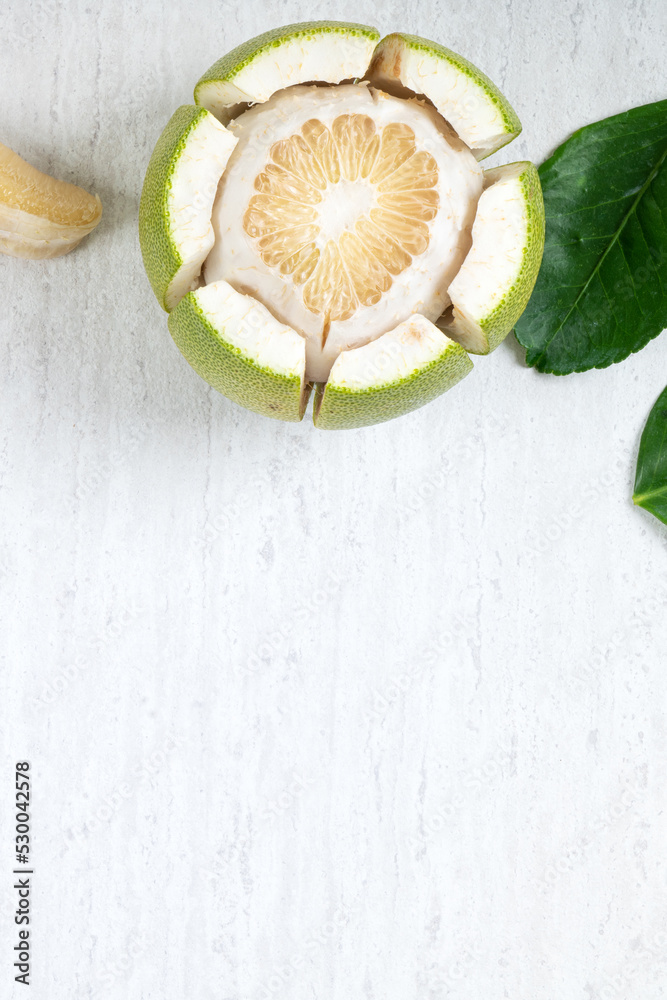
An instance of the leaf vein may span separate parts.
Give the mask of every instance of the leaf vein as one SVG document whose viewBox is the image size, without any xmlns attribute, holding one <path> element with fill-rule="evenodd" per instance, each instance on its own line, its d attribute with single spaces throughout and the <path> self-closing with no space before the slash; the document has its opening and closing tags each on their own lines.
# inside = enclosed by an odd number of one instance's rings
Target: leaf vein
<svg viewBox="0 0 667 1000">
<path fill-rule="evenodd" d="M 574 302 L 551 335 L 545 342 L 540 353 L 536 358 L 534 363 L 539 363 L 545 356 L 547 349 L 555 338 L 559 334 L 586 292 L 596 274 L 598 274 L 607 256 L 625 228 L 628 221 L 650 185 L 657 175 L 667 156 L 667 145 L 651 170 L 648 176 L 619 225 L 606 249 L 597 262 L 588 278 L 582 287 Z"/>
</svg>

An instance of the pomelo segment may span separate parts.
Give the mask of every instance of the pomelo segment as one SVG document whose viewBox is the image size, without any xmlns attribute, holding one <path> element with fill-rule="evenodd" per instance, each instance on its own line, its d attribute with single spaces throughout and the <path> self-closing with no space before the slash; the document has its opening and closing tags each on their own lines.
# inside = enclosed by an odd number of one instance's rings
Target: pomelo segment
<svg viewBox="0 0 667 1000">
<path fill-rule="evenodd" d="M 312 382 L 324 381 L 340 352 L 372 341 L 418 312 L 434 323 L 451 303 L 446 292 L 470 248 L 472 227 L 484 173 L 471 152 L 429 105 L 396 98 L 366 86 L 346 84 L 334 87 L 296 86 L 283 91 L 244 113 L 229 126 L 239 140 L 221 182 L 212 213 L 216 242 L 202 272 L 206 281 L 223 279 L 266 304 L 274 315 L 307 339 L 307 377 Z"/>
<path fill-rule="evenodd" d="M 143 187 L 139 212 L 139 234 L 145 269 L 158 301 L 166 311 L 173 309 L 180 299 L 197 284 L 202 265 L 215 240 L 211 216 L 218 183 L 237 140 L 205 108 L 183 105 L 175 112 L 159 138 L 150 160 Z"/>
<path fill-rule="evenodd" d="M 533 163 L 522 161 L 486 170 L 484 176 L 485 188 L 479 201 L 472 233 L 473 245 L 459 272 L 448 288 L 453 309 L 438 325 L 443 331 L 472 353 L 486 354 L 495 349 L 510 331 L 524 310 L 533 289 L 541 263 L 545 232 L 544 206 L 538 172 Z"/>
<path fill-rule="evenodd" d="M 40 259 L 56 257 L 69 252 L 99 224 L 102 213 L 101 200 L 77 186 L 54 178 L 40 171 L 7 147 L 0 143 L 0 252 L 23 258 Z"/>
<path fill-rule="evenodd" d="M 464 349 L 445 335 L 423 316 L 416 314 L 408 320 L 369 344 L 340 354 L 333 366 L 327 384 L 318 384 L 315 402 L 314 424 L 321 429 L 355 428 L 385 421 L 409 412 L 431 401 L 461 380 L 474 367 Z"/>
<path fill-rule="evenodd" d="M 315 21 L 288 25 L 268 31 L 242 44 L 217 61 L 201 78 L 195 87 L 195 102 L 205 107 L 226 125 L 239 105 L 264 102 L 280 89 L 305 82 L 327 82 L 332 84 L 363 77 L 380 36 L 376 29 L 362 24 L 327 21 Z"/>
<path fill-rule="evenodd" d="M 217 281 L 186 294 L 170 314 L 168 323 L 171 334 L 179 349 L 194 370 L 214 388 L 238 404 L 264 415 L 287 421 L 302 420 L 309 392 L 305 379 L 305 341 L 292 329 L 278 322 L 265 307 L 249 296 L 241 294 L 224 281 Z"/>
<path fill-rule="evenodd" d="M 427 97 L 475 154 L 478 160 L 483 159 L 513 140 L 521 131 L 521 124 L 512 106 L 488 77 L 467 60 L 438 43 L 409 34 L 395 33 L 382 38 L 374 53 L 367 76 L 373 85 L 400 95 L 403 88 L 415 94 Z"/>
</svg>

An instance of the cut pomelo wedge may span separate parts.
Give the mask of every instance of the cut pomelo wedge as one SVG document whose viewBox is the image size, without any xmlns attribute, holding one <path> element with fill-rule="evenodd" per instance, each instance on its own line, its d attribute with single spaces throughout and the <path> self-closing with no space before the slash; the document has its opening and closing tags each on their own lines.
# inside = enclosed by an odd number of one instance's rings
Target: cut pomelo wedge
<svg viewBox="0 0 667 1000">
<path fill-rule="evenodd" d="M 194 107 L 179 108 L 160 138 L 148 168 L 140 209 L 141 245 L 147 272 L 178 346 L 199 374 L 224 394 L 253 410 L 292 421 L 302 417 L 309 386 L 317 385 L 314 419 L 319 427 L 353 427 L 383 421 L 420 406 L 457 382 L 472 366 L 466 352 L 489 353 L 511 329 L 533 287 L 543 249 L 544 219 L 537 172 L 529 163 L 483 171 L 478 161 L 513 139 L 522 128 L 510 104 L 479 69 L 440 44 L 402 33 L 384 37 L 365 25 L 321 21 L 271 30 L 225 55 L 198 81 Z"/>
<path fill-rule="evenodd" d="M 523 161 L 487 170 L 484 175 L 485 188 L 480 199 L 472 233 L 473 245 L 460 270 L 448 288 L 452 304 L 451 314 L 438 324 L 447 334 L 473 353 L 486 354 L 495 349 L 510 331 L 524 310 L 535 284 L 541 261 L 544 243 L 544 207 L 538 173 L 533 163 Z"/>
<path fill-rule="evenodd" d="M 365 86 L 343 85 L 336 87 L 298 86 L 280 92 L 267 102 L 244 113 L 229 126 L 239 141 L 225 172 L 213 210 L 215 243 L 204 269 L 205 281 L 225 280 L 264 303 L 281 321 L 298 330 L 307 340 L 307 375 L 310 381 L 324 381 L 340 351 L 361 345 L 387 332 L 418 311 L 434 322 L 449 304 L 448 289 L 470 246 L 470 232 L 482 183 L 482 171 L 472 154 L 431 108 L 414 101 L 404 101 Z"/>
<path fill-rule="evenodd" d="M 303 417 L 309 392 L 305 377 L 305 341 L 292 329 L 276 321 L 267 309 L 255 300 L 236 291 L 226 281 L 218 281 L 188 293 L 169 315 L 169 329 L 180 351 L 196 372 L 214 388 L 234 401 L 251 410 L 286 421 L 298 421 Z"/>
<path fill-rule="evenodd" d="M 52 258 L 68 253 L 98 225 L 102 214 L 101 200 L 77 186 L 54 178 L 40 171 L 7 147 L 0 143 L 0 251 L 14 256 L 35 259 Z"/>
<path fill-rule="evenodd" d="M 207 108 L 226 125 L 241 105 L 267 101 L 276 91 L 297 84 L 318 81 L 334 84 L 363 77 L 380 36 L 375 28 L 360 24 L 329 21 L 316 21 L 289 25 L 269 31 L 239 46 L 220 59 L 202 76 L 195 88 L 195 102 Z"/>
<path fill-rule="evenodd" d="M 327 383 L 318 385 L 315 400 L 314 422 L 320 429 L 354 428 L 389 420 L 422 406 L 452 387 L 473 369 L 472 362 L 463 348 L 451 340 L 423 316 L 415 315 L 378 339 L 364 346 L 340 354 L 333 367 Z"/>
<path fill-rule="evenodd" d="M 219 180 L 237 140 L 206 109 L 184 105 L 175 112 L 159 139 L 150 160 L 142 192 L 139 214 L 139 234 L 145 268 L 156 296 L 165 310 L 171 310 L 185 293 L 197 286 L 202 265 L 214 242 L 211 214 Z"/>
<path fill-rule="evenodd" d="M 488 77 L 467 60 L 441 45 L 413 35 L 396 33 L 383 38 L 376 49 L 367 75 L 374 85 L 390 92 L 400 92 L 403 88 L 410 93 L 427 97 L 480 160 L 487 157 L 517 137 L 521 131 L 521 124 L 512 106 Z"/>
</svg>

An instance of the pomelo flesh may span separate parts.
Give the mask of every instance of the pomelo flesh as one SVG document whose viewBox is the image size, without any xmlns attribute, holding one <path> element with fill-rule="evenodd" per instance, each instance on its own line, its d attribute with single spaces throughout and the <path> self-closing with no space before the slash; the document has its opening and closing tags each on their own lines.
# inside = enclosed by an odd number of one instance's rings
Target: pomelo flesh
<svg viewBox="0 0 667 1000">
<path fill-rule="evenodd" d="M 78 186 L 55 178 L 37 169 L 8 147 L 0 144 L 0 251 L 14 256 L 35 259 L 53 258 L 68 253 L 99 224 L 102 213 L 101 200 Z"/>
<path fill-rule="evenodd" d="M 527 302 L 543 250 L 544 218 L 537 174 L 531 164 L 482 171 L 477 162 L 517 136 L 521 123 L 503 95 L 477 67 L 440 44 L 398 32 L 381 40 L 374 28 L 339 22 L 310 22 L 264 33 L 223 57 L 199 80 L 194 97 L 199 107 L 184 112 L 150 164 L 145 186 L 142 251 L 157 296 L 170 313 L 169 328 L 183 354 L 208 383 L 246 407 L 287 420 L 301 419 L 309 384 L 317 384 L 314 419 L 321 428 L 364 426 L 413 410 L 457 382 L 472 366 L 466 350 L 485 354 L 501 341 Z M 209 143 L 195 142 L 197 114 L 215 116 L 220 133 L 208 122 Z M 192 255 L 184 254 L 185 232 L 177 227 L 181 209 L 191 213 Z M 250 355 L 247 316 L 263 328 Z M 206 176 L 207 197 L 194 198 L 192 192 Z M 182 185 L 173 183 L 178 164 L 187 164 Z"/>
</svg>

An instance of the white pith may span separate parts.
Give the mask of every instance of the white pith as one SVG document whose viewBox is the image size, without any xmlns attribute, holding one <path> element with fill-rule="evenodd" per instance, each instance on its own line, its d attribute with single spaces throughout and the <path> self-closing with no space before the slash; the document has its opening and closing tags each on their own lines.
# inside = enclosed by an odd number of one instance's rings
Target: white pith
<svg viewBox="0 0 667 1000">
<path fill-rule="evenodd" d="M 459 272 L 451 284 L 449 290 L 453 308 L 452 333 L 463 346 L 471 350 L 483 351 L 489 348 L 482 326 L 516 283 L 523 263 L 524 251 L 528 241 L 528 216 L 525 190 L 520 178 L 526 168 L 526 163 L 516 163 L 492 169 L 485 173 L 485 187 L 479 201 L 472 232 L 473 244 Z"/>
<path fill-rule="evenodd" d="M 86 227 L 55 222 L 10 205 L 0 204 L 0 250 L 16 256 L 23 256 L 35 259 L 43 259 L 62 255 L 70 251 L 89 233 L 96 227 L 99 217 Z"/>
<path fill-rule="evenodd" d="M 398 84 L 417 94 L 423 94 L 430 100 L 468 146 L 474 151 L 479 159 L 489 155 L 506 143 L 518 133 L 509 132 L 499 108 L 485 88 L 483 82 L 463 71 L 452 62 L 437 53 L 411 47 L 398 36 L 391 36 L 379 45 L 374 57 L 370 78 L 376 86 L 390 88 Z"/>
<path fill-rule="evenodd" d="M 239 349 L 246 358 L 278 375 L 305 377 L 305 342 L 293 329 L 278 322 L 264 306 L 251 297 L 241 294 L 225 281 L 218 281 L 197 289 L 194 295 L 205 317 L 213 328 L 224 332 L 224 340 L 233 347 Z"/>
<path fill-rule="evenodd" d="M 286 38 L 279 46 L 269 45 L 258 52 L 251 60 L 229 79 L 220 81 L 209 81 L 199 85 L 197 92 L 197 101 L 218 116 L 226 124 L 229 119 L 228 108 L 238 104 L 265 102 L 277 91 L 296 84 L 318 80 L 333 84 L 364 76 L 376 43 L 375 39 L 362 35 L 326 31 L 320 32 L 315 31 L 309 35 Z"/>
<path fill-rule="evenodd" d="M 167 201 L 167 209 L 171 238 L 183 261 L 165 296 L 167 308 L 171 310 L 187 292 L 197 286 L 202 265 L 214 243 L 214 232 L 211 220 L 212 209 L 219 181 L 237 141 L 235 137 L 209 113 L 205 113 L 189 134 L 173 170 Z"/>
<path fill-rule="evenodd" d="M 454 342 L 422 315 L 416 314 L 393 329 L 367 345 L 341 353 L 332 367 L 327 384 L 332 387 L 361 391 L 370 387 L 378 388 L 407 379 L 442 356 L 449 348 L 454 347 Z"/>
<path fill-rule="evenodd" d="M 449 304 L 448 289 L 470 246 L 470 232 L 482 186 L 482 171 L 468 148 L 454 136 L 434 110 L 422 104 L 393 97 L 363 85 L 348 84 L 335 87 L 292 87 L 244 113 L 229 126 L 239 141 L 224 173 L 213 209 L 215 243 L 203 269 L 205 282 L 224 279 L 240 290 L 258 297 L 280 321 L 299 331 L 307 339 L 308 379 L 323 382 L 340 352 L 369 343 L 418 312 L 434 322 Z M 432 155 L 438 166 L 439 212 L 429 226 L 429 245 L 398 275 L 376 305 L 360 306 L 350 319 L 332 321 L 322 348 L 326 318 L 305 308 L 301 288 L 261 259 L 255 241 L 244 232 L 243 219 L 254 191 L 253 182 L 266 164 L 273 144 L 298 132 L 303 123 L 314 118 L 328 126 L 341 114 L 369 115 L 379 130 L 389 123 L 403 122 L 414 131 L 417 148 Z M 330 186 L 323 206 L 317 206 L 316 218 L 323 226 L 316 245 L 323 246 L 328 238 L 337 238 L 344 227 L 355 221 L 355 207 L 360 213 L 375 202 L 376 190 L 369 180 L 358 179 L 339 191 Z"/>
<path fill-rule="evenodd" d="M 176 209 L 191 207 L 190 230 L 183 228 L 183 245 L 191 238 L 186 271 L 182 267 L 167 294 L 170 309 L 190 288 L 219 339 L 276 376 L 294 376 L 361 393 L 407 382 L 449 351 L 457 351 L 456 365 L 464 358 L 460 345 L 483 354 L 486 335 L 480 324 L 512 290 L 529 236 L 526 227 L 514 226 L 515 244 L 511 245 L 513 208 L 485 195 L 501 181 L 502 168 L 483 174 L 476 162 L 516 136 L 497 104 L 503 97 L 453 54 L 417 50 L 395 35 L 380 43 L 361 35 L 314 30 L 301 37 L 287 36 L 266 45 L 238 70 L 221 69 L 226 78 L 199 83 L 194 99 L 226 125 L 233 142 L 206 178 L 207 191 L 222 176 L 215 200 L 203 198 L 201 165 L 209 154 L 210 137 L 171 183 Z M 414 128 L 419 148 L 431 151 L 437 160 L 440 210 L 429 226 L 429 245 L 422 255 L 411 251 L 408 238 L 400 248 L 412 256 L 412 263 L 396 275 L 378 303 L 358 306 L 351 318 L 330 322 L 325 349 L 321 349 L 325 310 L 307 310 L 291 277 L 266 264 L 266 245 L 258 252 L 261 233 L 244 231 L 243 216 L 255 192 L 254 182 L 270 163 L 270 150 L 276 143 L 298 134 L 302 124 L 312 117 L 329 125 L 338 115 L 370 113 L 346 100 L 372 102 L 371 118 L 381 128 L 384 121 L 404 121 Z M 320 230 L 316 241 L 321 253 L 328 239 L 336 241 L 376 204 L 373 185 L 358 180 L 332 183 L 312 213 Z M 398 119 L 392 117 L 391 105 L 401 110 Z M 339 83 L 366 77 L 360 84 Z M 458 157 L 459 177 L 452 168 Z"/>
</svg>

